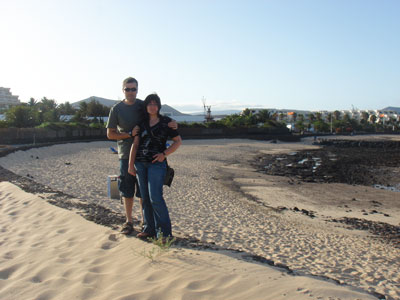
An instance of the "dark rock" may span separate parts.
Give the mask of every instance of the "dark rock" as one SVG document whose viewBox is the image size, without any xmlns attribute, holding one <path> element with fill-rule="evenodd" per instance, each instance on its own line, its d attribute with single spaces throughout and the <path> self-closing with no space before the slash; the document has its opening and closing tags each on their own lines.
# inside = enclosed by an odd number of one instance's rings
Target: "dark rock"
<svg viewBox="0 0 400 300">
<path fill-rule="evenodd" d="M 253 164 L 259 171 L 271 175 L 280 176 L 295 177 L 304 182 L 322 182 L 329 183 L 333 182 L 344 183 L 354 185 L 363 185 L 372 186 L 378 183 L 387 186 L 391 184 L 386 184 L 384 172 L 377 172 L 380 168 L 393 167 L 400 165 L 400 142 L 368 142 L 364 143 L 348 141 L 327 142 L 323 149 L 294 152 L 282 159 L 282 155 L 263 155 L 260 159 L 259 155 Z M 352 200 L 357 201 L 354 197 Z M 381 155 L 383 151 L 385 155 Z"/>
<path fill-rule="evenodd" d="M 400 248 L 400 226 L 397 226 L 382 222 L 371 221 L 366 219 L 352 218 L 345 217 L 340 219 L 333 219 L 329 221 L 337 223 L 343 223 L 351 226 L 352 228 L 360 230 L 366 230 L 383 239 L 393 244 L 395 248 Z"/>
</svg>

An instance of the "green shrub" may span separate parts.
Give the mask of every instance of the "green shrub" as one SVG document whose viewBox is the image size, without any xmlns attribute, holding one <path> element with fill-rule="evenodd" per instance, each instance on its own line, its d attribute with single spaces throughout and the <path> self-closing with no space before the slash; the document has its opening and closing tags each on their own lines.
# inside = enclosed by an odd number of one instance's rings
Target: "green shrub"
<svg viewBox="0 0 400 300">
<path fill-rule="evenodd" d="M 58 130 L 63 129 L 63 127 L 62 122 L 43 122 L 43 123 L 35 127 L 38 128 L 42 128 L 54 130 Z"/>
<path fill-rule="evenodd" d="M 86 123 L 80 122 L 71 122 L 67 123 L 73 128 L 88 128 L 88 125 Z"/>
<path fill-rule="evenodd" d="M 89 126 L 90 128 L 99 129 L 105 128 L 105 125 L 100 123 L 90 123 Z"/>
<path fill-rule="evenodd" d="M 210 122 L 205 124 L 206 127 L 209 128 L 227 128 L 227 127 L 224 123 L 220 121 L 215 121 L 217 122 Z"/>
<path fill-rule="evenodd" d="M 0 128 L 8 128 L 9 126 L 7 125 L 9 125 L 7 121 L 1 120 L 0 121 Z"/>
</svg>

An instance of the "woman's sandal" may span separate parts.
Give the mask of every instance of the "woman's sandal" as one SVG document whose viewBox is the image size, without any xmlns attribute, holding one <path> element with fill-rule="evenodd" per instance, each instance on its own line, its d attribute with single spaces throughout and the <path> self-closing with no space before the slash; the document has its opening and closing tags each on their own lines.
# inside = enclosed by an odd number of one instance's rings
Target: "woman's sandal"
<svg viewBox="0 0 400 300">
<path fill-rule="evenodd" d="M 133 224 L 130 222 L 125 222 L 121 230 L 121 233 L 127 235 L 131 234 L 133 231 Z"/>
</svg>

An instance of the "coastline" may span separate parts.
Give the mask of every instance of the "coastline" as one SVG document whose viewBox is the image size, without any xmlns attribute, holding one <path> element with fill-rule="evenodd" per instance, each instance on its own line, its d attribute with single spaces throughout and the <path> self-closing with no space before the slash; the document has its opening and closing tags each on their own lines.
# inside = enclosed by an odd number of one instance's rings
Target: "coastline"
<svg viewBox="0 0 400 300">
<path fill-rule="evenodd" d="M 395 286 L 398 276 L 394 270 L 399 266 L 397 249 L 377 239 L 372 238 L 364 231 L 354 231 L 325 220 L 326 216 L 333 217 L 342 212 L 332 205 L 327 205 L 332 201 L 328 196 L 342 197 L 344 201 L 348 201 L 346 193 L 357 193 L 359 198 L 373 194 L 373 190 L 351 186 L 331 184 L 328 187 L 322 184 L 291 184 L 284 178 L 258 174 L 247 164 L 248 152 L 278 153 L 306 148 L 314 150 L 315 146 L 296 143 L 272 143 L 243 140 L 213 140 L 191 141 L 184 141 L 185 149 L 170 157 L 171 164 L 176 170 L 177 174 L 172 189 L 165 188 L 166 200 L 169 207 L 174 228 L 177 236 L 187 240 L 193 239 L 205 244 L 213 245 L 217 248 L 238 250 L 256 257 L 260 257 L 286 267 L 299 275 L 314 275 L 322 278 L 328 277 L 341 283 L 361 288 L 373 293 L 383 294 L 395 298 L 399 292 Z M 24 164 L 19 169 L 20 174 L 26 176 L 26 171 L 35 180 L 41 179 L 51 187 L 47 192 L 41 193 L 41 197 L 50 200 L 56 196 L 50 190 L 73 191 L 73 197 L 77 203 L 93 203 L 107 206 L 118 212 L 119 202 L 97 197 L 104 192 L 105 178 L 98 181 L 92 179 L 92 185 L 103 185 L 103 191 L 98 190 L 89 192 L 85 189 L 87 182 L 83 179 L 79 181 L 73 178 L 85 178 L 90 176 L 83 172 L 77 177 L 72 165 L 86 170 L 91 165 L 98 166 L 95 176 L 101 177 L 115 167 L 116 163 L 109 152 L 105 152 L 107 143 L 92 147 L 97 142 L 64 149 L 67 153 L 63 154 L 63 146 L 55 146 L 11 154 Z M 281 211 L 278 206 L 294 207 L 316 212 L 316 219 L 291 210 Z M 42 160 L 47 160 L 46 167 L 48 178 L 43 178 Z M 327 201 L 322 204 L 311 196 L 319 194 Z M 61 188 L 54 183 L 54 179 L 66 178 L 67 182 L 60 182 Z M 106 165 L 105 169 L 91 158 L 95 157 Z M 397 213 L 392 214 L 391 221 L 396 222 Z M 394 194 L 385 191 L 385 195 L 389 198 Z M 379 270 L 373 274 L 369 271 L 375 268 Z M 366 252 L 356 248 L 371 249 Z M 376 255 L 376 260 L 372 259 L 370 255 Z M 85 165 L 85 159 L 92 163 Z M 46 152 L 46 159 L 41 156 Z M 0 160 L 0 166 L 5 162 Z M 335 258 L 332 253 L 338 253 Z"/>
</svg>

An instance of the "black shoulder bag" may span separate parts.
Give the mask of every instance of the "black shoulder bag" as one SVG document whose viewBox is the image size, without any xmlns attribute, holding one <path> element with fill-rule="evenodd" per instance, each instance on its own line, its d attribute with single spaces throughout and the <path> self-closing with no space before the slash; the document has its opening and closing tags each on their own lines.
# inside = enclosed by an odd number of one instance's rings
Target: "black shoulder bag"
<svg viewBox="0 0 400 300">
<path fill-rule="evenodd" d="M 163 185 L 167 185 L 169 187 L 171 186 L 174 176 L 174 169 L 171 167 L 170 167 L 166 158 L 165 156 L 166 168 L 166 172 L 164 180 Z M 145 120 L 145 127 L 146 129 L 149 133 L 154 143 L 154 135 L 148 123 Z M 161 123 L 161 120 L 160 121 Z"/>
</svg>

